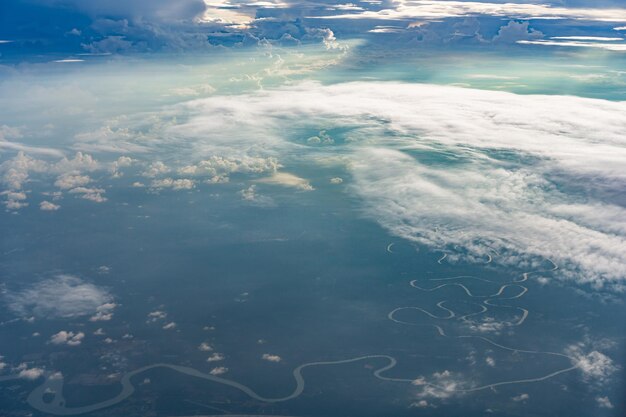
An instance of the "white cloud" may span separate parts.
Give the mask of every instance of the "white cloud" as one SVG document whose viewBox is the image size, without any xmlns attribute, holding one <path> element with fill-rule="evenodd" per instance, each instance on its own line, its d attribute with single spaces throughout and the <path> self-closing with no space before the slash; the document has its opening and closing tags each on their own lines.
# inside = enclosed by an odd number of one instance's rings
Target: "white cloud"
<svg viewBox="0 0 626 417">
<path fill-rule="evenodd" d="M 606 396 L 600 397 L 602 396 L 599 396 L 595 398 L 597 402 L 599 407 L 602 408 L 613 409 L 614 407 L 612 403 L 608 397 Z"/>
<path fill-rule="evenodd" d="M 28 203 L 19 201 L 17 200 L 8 200 L 4 202 L 4 203 L 8 211 L 9 210 L 18 210 L 20 209 L 28 206 Z"/>
<path fill-rule="evenodd" d="M 174 322 L 169 322 L 162 326 L 163 329 L 168 330 L 175 329 L 177 326 L 178 325 Z"/>
<path fill-rule="evenodd" d="M 556 216 L 550 210 L 560 196 L 547 181 L 533 172 L 524 169 L 508 170 L 500 166 L 476 161 L 464 166 L 460 170 L 429 167 L 421 164 L 405 153 L 383 149 L 373 149 L 360 154 L 360 162 L 354 164 L 357 192 L 365 198 L 369 212 L 394 234 L 436 247 L 457 244 L 469 251 L 468 259 L 483 257 L 490 251 L 489 246 L 515 252 L 497 261 L 518 265 L 525 259 L 548 257 L 562 265 L 564 275 L 602 285 L 603 279 L 616 280 L 626 267 L 626 251 L 621 250 L 625 242 L 624 237 L 594 229 L 579 218 Z M 584 270 L 587 274 L 577 274 L 578 269 Z"/>
<path fill-rule="evenodd" d="M 136 161 L 130 157 L 126 156 L 121 156 L 113 162 L 112 162 L 109 169 L 113 177 L 118 177 L 122 176 L 121 168 L 129 167 Z"/>
<path fill-rule="evenodd" d="M 98 267 L 97 271 L 101 274 L 108 274 L 111 270 L 110 266 L 102 265 Z"/>
<path fill-rule="evenodd" d="M 208 343 L 204 342 L 199 345 L 198 350 L 206 352 L 208 351 L 212 351 L 213 349 Z"/>
<path fill-rule="evenodd" d="M 82 59 L 62 59 L 58 60 L 55 60 L 51 62 L 58 63 L 75 63 L 84 62 L 84 60 Z"/>
<path fill-rule="evenodd" d="M 207 362 L 216 362 L 221 361 L 225 359 L 225 357 L 223 354 L 219 353 L 213 353 L 208 359 L 207 357 Z"/>
<path fill-rule="evenodd" d="M 281 361 L 282 359 L 280 356 L 266 353 L 262 355 L 262 359 L 270 362 L 274 362 L 276 363 Z"/>
<path fill-rule="evenodd" d="M 160 161 L 156 161 L 156 162 L 151 163 L 149 167 L 142 173 L 142 175 L 149 178 L 153 178 L 162 174 L 164 174 L 170 171 L 169 167 L 167 167 L 164 163 Z"/>
<path fill-rule="evenodd" d="M 594 41 L 611 42 L 622 41 L 626 40 L 625 38 L 619 37 L 613 37 L 591 36 L 554 36 L 549 39 L 563 40 L 567 40 L 590 41 Z"/>
<path fill-rule="evenodd" d="M 71 158 L 63 157 L 55 162 L 48 162 L 33 158 L 20 151 L 16 156 L 0 164 L 1 181 L 8 190 L 19 191 L 30 179 L 30 173 L 57 175 L 55 186 L 65 190 L 70 188 L 80 193 L 87 189 L 82 187 L 92 181 L 90 177 L 81 172 L 99 170 L 101 166 L 91 155 L 78 152 Z M 18 209 L 28 204 L 14 199 L 8 199 L 5 205 L 10 209 Z M 99 193 L 84 193 L 83 198 L 99 202 L 107 200 Z M 43 206 L 52 209 L 52 205 L 46 204 Z"/>
<path fill-rule="evenodd" d="M 192 189 L 195 185 L 194 181 L 190 179 L 180 179 L 164 178 L 166 179 L 154 180 L 152 181 L 151 186 L 153 188 L 158 188 L 156 189 L 165 188 L 171 188 L 175 190 Z"/>
<path fill-rule="evenodd" d="M 513 401 L 518 402 L 525 401 L 529 399 L 529 394 L 525 393 L 522 393 L 521 395 L 515 396 L 511 398 Z"/>
<path fill-rule="evenodd" d="M 424 378 L 419 378 L 413 381 L 411 384 L 421 389 L 416 395 L 418 399 L 433 398 L 444 399 L 458 394 L 459 387 L 463 386 L 463 382 L 460 377 L 447 370 L 440 372 L 434 372 L 428 381 Z"/>
<path fill-rule="evenodd" d="M 500 27 L 500 28 L 497 34 L 493 39 L 494 42 L 513 43 L 522 40 L 540 39 L 544 36 L 542 32 L 529 28 L 529 22 L 509 21 L 507 25 Z"/>
<path fill-rule="evenodd" d="M 91 155 L 81 152 L 76 152 L 73 158 L 69 159 L 65 157 L 51 166 L 51 172 L 62 174 L 70 172 L 94 171 L 102 168 L 98 161 L 94 159 Z"/>
<path fill-rule="evenodd" d="M 583 344 L 570 345 L 566 350 L 567 355 L 573 358 L 574 363 L 583 374 L 584 380 L 595 382 L 601 384 L 608 382 L 612 374 L 616 372 L 619 368 L 614 363 L 612 359 L 604 354 L 596 350 L 587 353 Z"/>
<path fill-rule="evenodd" d="M 76 187 L 69 190 L 69 194 L 78 194 L 84 199 L 92 201 L 98 203 L 102 203 L 108 200 L 101 194 L 105 194 L 105 190 L 101 188 Z"/>
<path fill-rule="evenodd" d="M 144 144 L 146 138 L 143 133 L 133 131 L 127 128 L 119 128 L 114 125 L 118 122 L 114 120 L 96 130 L 80 133 L 74 136 L 75 141 L 73 145 L 73 148 L 85 151 L 94 152 L 131 153 L 142 153 L 148 151 Z M 115 163 L 110 164 L 110 169 L 114 172 L 122 166 Z"/>
<path fill-rule="evenodd" d="M 420 400 L 420 401 L 415 402 L 410 405 L 411 408 L 427 408 L 429 405 L 428 401 L 424 400 Z"/>
<path fill-rule="evenodd" d="M 49 168 L 47 163 L 41 160 L 34 159 L 26 154 L 21 150 L 16 156 L 0 164 L 0 172 L 2 175 L 2 182 L 8 189 L 15 190 L 20 190 L 25 182 L 28 181 L 30 172 L 46 172 Z"/>
<path fill-rule="evenodd" d="M 25 193 L 24 192 L 12 191 L 5 191 L 0 193 L 0 195 L 4 195 L 7 199 L 12 200 L 25 200 L 27 197 Z"/>
<path fill-rule="evenodd" d="M 339 184 L 343 183 L 343 179 L 339 177 L 334 177 L 330 179 L 330 183 L 333 184 Z"/>
<path fill-rule="evenodd" d="M 152 323 L 166 319 L 168 315 L 166 311 L 160 310 L 156 310 L 149 313 L 148 314 L 148 318 L 145 323 Z M 175 327 L 175 322 L 174 325 Z"/>
<path fill-rule="evenodd" d="M 91 182 L 93 180 L 88 176 L 81 175 L 70 173 L 59 176 L 54 185 L 62 189 L 69 189 L 77 187 L 83 186 Z"/>
<path fill-rule="evenodd" d="M 228 372 L 228 368 L 224 367 L 215 367 L 217 368 L 213 368 L 210 372 L 210 374 L 216 376 L 224 374 L 227 372 Z"/>
<path fill-rule="evenodd" d="M 39 318 L 63 318 L 76 317 L 96 313 L 98 306 L 111 302 L 112 297 L 105 289 L 86 282 L 77 277 L 66 275 L 61 275 L 55 278 L 44 280 L 18 292 L 5 294 L 5 298 L 10 309 L 17 314 L 25 316 L 33 315 Z"/>
<path fill-rule="evenodd" d="M 302 178 L 290 173 L 282 172 L 275 172 L 272 176 L 259 179 L 257 182 L 295 188 L 304 191 L 310 191 L 315 190 L 306 179 Z"/>
<path fill-rule="evenodd" d="M 48 201 L 43 201 L 41 202 L 40 203 L 40 209 L 44 211 L 55 211 L 59 209 L 60 207 L 61 206 Z"/>
<path fill-rule="evenodd" d="M 603 49 L 611 51 L 623 52 L 626 51 L 626 43 L 602 42 L 592 42 L 560 40 L 520 40 L 516 43 L 524 44 L 546 46 L 574 47 L 579 48 L 586 48 Z"/>
<path fill-rule="evenodd" d="M 0 195 L 4 196 L 7 200 L 3 202 L 8 210 L 18 210 L 29 205 L 24 201 L 27 197 L 26 193 L 19 191 L 4 191 L 0 193 Z"/>
<path fill-rule="evenodd" d="M 262 207 L 271 207 L 275 206 L 273 199 L 267 196 L 262 195 L 258 194 L 256 189 L 256 185 L 252 185 L 245 189 L 239 190 L 239 194 L 243 200 L 252 204 Z"/>
<path fill-rule="evenodd" d="M 205 84 L 203 85 L 189 86 L 183 87 L 173 88 L 169 90 L 169 93 L 176 96 L 181 96 L 185 97 L 205 95 L 215 93 L 216 89 L 210 85 Z"/>
<path fill-rule="evenodd" d="M 110 321 L 113 316 L 113 311 L 117 306 L 117 304 L 110 302 L 101 305 L 97 307 L 96 312 L 89 320 L 93 322 L 102 321 Z"/>
<path fill-rule="evenodd" d="M 32 368 L 24 369 L 20 370 L 18 377 L 22 379 L 33 380 L 40 378 L 44 373 L 44 370 L 41 368 L 34 367 L 36 368 Z"/>
<path fill-rule="evenodd" d="M 284 88 L 236 96 L 215 96 L 186 103 L 176 110 L 189 112 L 189 119 L 167 131 L 193 143 L 198 153 L 206 152 L 204 145 L 214 154 L 221 149 L 227 154 L 237 148 L 251 149 L 255 142 L 263 144 L 265 152 L 280 156 L 297 154 L 301 159 L 311 147 L 293 143 L 285 129 L 351 126 L 351 136 L 360 139 L 342 144 L 342 157 L 354 178 L 348 189 L 361 198 L 366 213 L 395 235 L 436 248 L 459 246 L 459 255 L 468 260 L 483 260 L 490 246 L 502 254 L 493 262 L 514 266 L 535 267 L 548 256 L 561 266 L 559 278 L 573 278 L 599 286 L 607 283 L 617 289 L 626 272 L 626 238 L 619 221 L 626 213 L 623 208 L 598 194 L 598 189 L 612 193 L 626 182 L 625 103 L 563 96 L 536 96 L 422 84 L 359 82 L 323 86 L 309 82 Z M 274 202 L 260 195 L 254 185 L 239 192 L 244 200 L 270 206 Z M 561 192 L 553 181 L 582 189 L 581 194 Z M 322 160 L 327 148 L 315 147 L 313 160 Z M 228 143 L 213 132 L 234 131 Z"/>
<path fill-rule="evenodd" d="M 77 346 L 81 344 L 84 337 L 85 336 L 83 332 L 79 332 L 75 333 L 71 331 L 65 331 L 63 330 L 53 335 L 50 339 L 50 343 L 57 345 Z"/>
<path fill-rule="evenodd" d="M 395 8 L 385 8 L 378 11 L 368 11 L 328 16 L 322 18 L 347 19 L 404 20 L 423 19 L 435 19 L 482 15 L 523 19 L 571 19 L 597 21 L 618 22 L 626 21 L 626 9 L 620 8 L 577 8 L 557 7 L 544 4 L 512 3 L 495 3 L 471 1 L 414 0 L 398 0 L 391 3 Z"/>
<path fill-rule="evenodd" d="M 237 173 L 256 174 L 271 173 L 276 172 L 280 166 L 275 158 L 271 157 L 256 157 L 246 156 L 233 157 L 213 156 L 194 164 L 184 166 L 177 171 L 182 175 L 207 176 L 218 179 L 227 178 L 229 174 Z"/>
</svg>

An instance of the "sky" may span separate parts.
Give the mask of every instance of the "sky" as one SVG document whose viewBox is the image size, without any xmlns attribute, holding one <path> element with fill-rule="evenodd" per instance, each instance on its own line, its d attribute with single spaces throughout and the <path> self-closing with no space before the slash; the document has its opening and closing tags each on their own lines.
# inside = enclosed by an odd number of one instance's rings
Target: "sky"
<svg viewBox="0 0 626 417">
<path fill-rule="evenodd" d="M 251 46 L 269 42 L 286 45 L 307 42 L 331 42 L 334 37 L 367 39 L 374 42 L 392 43 L 397 47 L 409 44 L 422 47 L 462 44 L 464 48 L 514 44 L 520 42 L 533 45 L 622 50 L 624 45 L 621 28 L 626 20 L 626 16 L 619 0 L 589 1 L 569 0 L 545 2 L 409 1 L 316 2 L 280 1 L 257 2 L 192 0 L 120 1 L 7 0 L 0 5 L 0 39 L 6 42 L 0 52 L 5 56 L 51 54 L 124 54 L 154 52 L 206 51 L 219 46 Z"/>
</svg>

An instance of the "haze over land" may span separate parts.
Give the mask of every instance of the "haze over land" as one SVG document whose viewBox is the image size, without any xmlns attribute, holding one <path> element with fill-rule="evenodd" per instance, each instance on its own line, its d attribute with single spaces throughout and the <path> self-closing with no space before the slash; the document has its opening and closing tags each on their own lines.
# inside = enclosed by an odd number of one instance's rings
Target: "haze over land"
<svg viewBox="0 0 626 417">
<path fill-rule="evenodd" d="M 473 2 L 440 0 L 336 2 L 89 1 L 17 0 L 0 4 L 0 350 L 0 415 L 184 416 L 195 415 L 370 416 L 620 416 L 624 414 L 624 297 L 626 273 L 626 9 L 621 1 Z"/>
</svg>

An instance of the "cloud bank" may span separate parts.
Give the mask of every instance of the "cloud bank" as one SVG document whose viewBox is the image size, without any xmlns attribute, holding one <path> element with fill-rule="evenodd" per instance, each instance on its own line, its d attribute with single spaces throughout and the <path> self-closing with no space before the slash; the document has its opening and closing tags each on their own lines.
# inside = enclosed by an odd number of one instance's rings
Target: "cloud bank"
<svg viewBox="0 0 626 417">
<path fill-rule="evenodd" d="M 364 214 L 378 222 L 395 235 L 451 253 L 450 260 L 461 258 L 483 263 L 489 253 L 500 264 L 535 269 L 549 257 L 561 267 L 560 276 L 601 287 L 607 285 L 618 290 L 626 273 L 626 232 L 620 219 L 626 217 L 626 211 L 619 196 L 626 183 L 625 113 L 626 103 L 561 96 L 534 96 L 442 86 L 369 82 L 324 86 L 312 83 L 250 95 L 210 98 L 193 101 L 185 105 L 190 119 L 174 129 L 179 135 L 199 137 L 237 125 L 237 135 L 261 138 L 273 149 L 289 154 L 295 143 L 285 131 L 321 125 L 348 128 L 343 143 L 307 151 L 314 155 L 344 155 L 353 178 L 348 186 L 362 201 Z M 251 191 L 241 195 L 250 199 Z M 218 110 L 228 109 L 223 117 Z"/>
<path fill-rule="evenodd" d="M 71 318 L 101 312 L 101 306 L 107 307 L 106 311 L 109 311 L 110 304 L 112 297 L 107 290 L 90 283 L 84 281 L 77 277 L 69 275 L 62 275 L 39 282 L 21 291 L 5 295 L 8 306 L 14 313 L 23 316 L 34 316 L 40 318 Z"/>
</svg>

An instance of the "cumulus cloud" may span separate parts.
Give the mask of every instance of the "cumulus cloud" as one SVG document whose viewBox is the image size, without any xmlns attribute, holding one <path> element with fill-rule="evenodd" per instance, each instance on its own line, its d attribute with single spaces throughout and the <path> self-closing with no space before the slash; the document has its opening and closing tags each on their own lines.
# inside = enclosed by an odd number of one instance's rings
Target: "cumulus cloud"
<svg viewBox="0 0 626 417">
<path fill-rule="evenodd" d="M 216 376 L 224 374 L 229 371 L 227 367 L 215 367 L 217 368 L 213 368 L 210 372 L 210 374 Z"/>
<path fill-rule="evenodd" d="M 92 181 L 90 177 L 85 175 L 80 175 L 71 173 L 67 173 L 60 176 L 58 178 L 55 182 L 55 186 L 62 189 L 69 189 L 86 185 Z"/>
<path fill-rule="evenodd" d="M 315 27 L 311 28 L 305 28 L 305 35 L 302 40 L 313 39 L 321 39 L 323 45 L 328 49 L 338 49 L 347 48 L 346 46 L 339 43 L 336 38 L 334 33 L 331 29 L 327 28 L 318 28 Z"/>
<path fill-rule="evenodd" d="M 30 380 L 34 380 L 40 378 L 45 373 L 44 369 L 36 367 L 32 368 L 29 368 L 21 369 L 18 374 L 18 377 L 22 379 Z"/>
<path fill-rule="evenodd" d="M 55 211 L 59 209 L 60 207 L 61 206 L 48 201 L 42 201 L 39 206 L 42 211 Z"/>
<path fill-rule="evenodd" d="M 4 196 L 7 200 L 3 202 L 8 210 L 17 210 L 24 207 L 29 205 L 24 201 L 27 197 L 26 193 L 19 191 L 5 191 L 0 193 L 0 195 Z"/>
<path fill-rule="evenodd" d="M 63 330 L 53 335 L 50 339 L 50 343 L 57 345 L 77 346 L 81 344 L 84 337 L 85 336 L 83 332 L 79 332 L 75 333 L 71 331 Z"/>
<path fill-rule="evenodd" d="M 164 163 L 160 161 L 156 161 L 156 162 L 151 163 L 148 167 L 142 174 L 144 176 L 149 178 L 153 178 L 162 174 L 164 174 L 170 171 L 169 167 L 167 167 Z"/>
<path fill-rule="evenodd" d="M 98 203 L 102 203 L 108 200 L 101 194 L 105 194 L 105 190 L 101 188 L 75 187 L 69 190 L 69 194 L 78 194 L 81 198 L 92 201 Z"/>
<path fill-rule="evenodd" d="M 171 188 L 175 190 L 192 189 L 195 185 L 193 180 L 189 179 L 182 179 L 164 178 L 166 179 L 153 180 L 150 187 L 157 189 L 167 188 Z"/>
<path fill-rule="evenodd" d="M 96 313 L 88 319 L 93 322 L 102 321 L 110 321 L 113 316 L 113 311 L 117 306 L 117 304 L 110 302 L 101 305 L 96 308 Z"/>
<path fill-rule="evenodd" d="M 44 172 L 48 170 L 49 166 L 45 161 L 35 159 L 27 155 L 21 150 L 16 156 L 0 164 L 0 172 L 2 175 L 2 183 L 8 188 L 12 190 L 20 190 L 24 184 L 24 183 L 28 181 L 30 172 Z"/>
<path fill-rule="evenodd" d="M 217 353 L 213 353 L 208 359 L 207 357 L 207 362 L 216 362 L 221 361 L 225 359 L 225 357 L 223 354 L 219 353 L 215 352 Z"/>
<path fill-rule="evenodd" d="M 162 326 L 162 327 L 164 330 L 168 330 L 175 329 L 177 326 L 178 325 L 174 322 L 169 322 Z"/>
<path fill-rule="evenodd" d="M 63 157 L 59 160 L 51 162 L 33 158 L 21 150 L 16 156 L 3 162 L 0 166 L 0 180 L 10 192 L 20 192 L 25 184 L 29 181 L 32 173 L 52 175 L 57 175 L 56 186 L 64 190 L 72 188 L 77 190 L 84 189 L 83 185 L 91 182 L 91 177 L 81 174 L 85 171 L 90 172 L 101 168 L 101 166 L 91 155 L 78 152 L 71 158 Z M 9 195 L 5 204 L 10 209 L 18 209 L 28 204 Z M 100 202 L 106 200 L 99 194 L 88 193 L 84 198 Z"/>
<path fill-rule="evenodd" d="M 429 407 L 429 405 L 428 401 L 424 400 L 420 400 L 416 402 L 415 402 L 410 405 L 411 408 L 425 408 Z"/>
<path fill-rule="evenodd" d="M 457 375 L 447 370 L 439 372 L 434 372 L 428 380 L 422 377 L 415 379 L 411 384 L 421 389 L 416 395 L 418 399 L 433 398 L 445 399 L 457 394 L 457 390 L 462 386 L 463 380 Z"/>
<path fill-rule="evenodd" d="M 522 40 L 530 40 L 543 38 L 543 33 L 529 27 L 529 22 L 525 21 L 524 22 L 516 21 L 511 21 L 506 25 L 501 27 L 498 31 L 497 35 L 494 36 L 493 40 L 494 42 L 509 43 L 513 43 Z"/>
<path fill-rule="evenodd" d="M 198 350 L 206 352 L 208 351 L 212 351 L 214 349 L 208 343 L 204 342 L 198 346 Z"/>
<path fill-rule="evenodd" d="M 525 401 L 529 399 L 529 394 L 525 393 L 522 393 L 521 395 L 515 396 L 511 398 L 513 401 L 518 402 Z"/>
<path fill-rule="evenodd" d="M 148 314 L 148 318 L 145 323 L 153 323 L 167 319 L 168 313 L 162 310 L 156 310 L 149 313 Z"/>
<path fill-rule="evenodd" d="M 117 178 L 122 176 L 121 168 L 129 167 L 136 161 L 130 157 L 126 156 L 120 156 L 118 159 L 111 163 L 109 170 L 114 178 Z"/>
<path fill-rule="evenodd" d="M 282 359 L 280 356 L 266 353 L 262 355 L 262 359 L 270 362 L 274 362 L 276 363 L 281 361 Z"/>
<path fill-rule="evenodd" d="M 101 168 L 100 164 L 92 155 L 77 151 L 73 158 L 69 158 L 65 157 L 50 166 L 50 172 L 61 174 L 71 172 L 82 172 L 86 171 L 88 172 L 97 170 Z"/>
<path fill-rule="evenodd" d="M 90 283 L 84 281 L 77 277 L 69 275 L 61 275 L 54 278 L 41 281 L 23 290 L 16 292 L 10 292 L 5 295 L 5 299 L 9 307 L 13 312 L 22 316 L 34 316 L 40 318 L 71 318 L 95 313 L 100 305 L 112 302 L 112 298 L 107 290 Z"/>
<path fill-rule="evenodd" d="M 597 398 L 596 396 L 596 401 L 599 407 L 602 408 L 612 409 L 615 407 L 607 396 L 598 396 Z"/>
<path fill-rule="evenodd" d="M 239 191 L 239 194 L 243 200 L 254 205 L 262 207 L 272 207 L 275 205 L 274 200 L 270 197 L 258 194 L 256 187 L 256 185 L 252 185 L 247 188 Z"/>
<path fill-rule="evenodd" d="M 585 350 L 584 344 L 570 345 L 566 350 L 566 353 L 573 358 L 574 363 L 582 373 L 585 380 L 599 384 L 603 384 L 609 381 L 613 373 L 614 373 L 619 369 L 610 357 L 596 350 L 589 352 Z"/>
<path fill-rule="evenodd" d="M 237 157 L 219 156 L 214 155 L 207 159 L 183 167 L 178 170 L 179 174 L 183 175 L 208 176 L 210 180 L 214 178 L 214 182 L 223 182 L 230 175 L 234 173 L 256 174 L 271 173 L 275 172 L 280 166 L 277 160 L 272 157 L 255 157 L 246 155 Z"/>
</svg>

